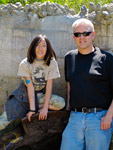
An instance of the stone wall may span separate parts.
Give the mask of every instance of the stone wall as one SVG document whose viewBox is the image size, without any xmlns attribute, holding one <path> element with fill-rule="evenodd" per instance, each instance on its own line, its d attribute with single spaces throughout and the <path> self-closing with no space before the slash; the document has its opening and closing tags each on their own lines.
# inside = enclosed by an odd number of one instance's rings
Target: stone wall
<svg viewBox="0 0 113 150">
<path fill-rule="evenodd" d="M 21 3 L 2 5 L 0 5 L 0 107 L 4 104 L 7 99 L 8 95 L 17 87 L 20 81 L 20 77 L 17 77 L 18 66 L 21 60 L 26 57 L 27 50 L 33 38 L 38 34 L 45 34 L 49 38 L 56 53 L 59 66 L 61 74 L 61 78 L 54 81 L 53 92 L 62 96 L 65 98 L 66 92 L 64 76 L 64 56 L 66 52 L 72 49 L 77 48 L 73 41 L 72 34 L 72 23 L 77 19 L 82 17 L 90 19 L 94 23 L 96 32 L 96 36 L 94 42 L 95 45 L 105 50 L 113 51 L 113 41 L 112 43 L 113 37 L 113 3 L 107 5 L 101 6 L 99 3 L 96 7 L 93 3 L 90 3 L 89 8 L 82 6 L 81 11 L 77 14 L 75 14 L 75 10 L 69 9 L 67 5 L 64 6 L 54 3 L 47 2 L 42 4 L 40 3 L 35 3 L 32 5 L 27 5 L 23 7 Z"/>
</svg>

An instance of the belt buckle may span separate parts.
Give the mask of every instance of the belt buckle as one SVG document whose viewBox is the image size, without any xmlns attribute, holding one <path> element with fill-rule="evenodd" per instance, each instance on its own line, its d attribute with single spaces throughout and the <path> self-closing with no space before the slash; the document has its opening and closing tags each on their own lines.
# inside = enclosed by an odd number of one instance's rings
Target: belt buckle
<svg viewBox="0 0 113 150">
<path fill-rule="evenodd" d="M 82 113 L 87 113 L 88 111 L 89 110 L 85 107 L 82 108 Z"/>
<path fill-rule="evenodd" d="M 77 109 L 75 107 L 74 111 L 77 112 Z"/>
</svg>

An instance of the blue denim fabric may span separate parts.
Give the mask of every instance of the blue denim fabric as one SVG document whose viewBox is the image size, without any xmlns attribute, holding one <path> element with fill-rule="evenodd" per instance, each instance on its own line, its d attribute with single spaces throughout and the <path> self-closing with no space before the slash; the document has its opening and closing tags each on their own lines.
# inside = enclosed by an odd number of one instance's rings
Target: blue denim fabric
<svg viewBox="0 0 113 150">
<path fill-rule="evenodd" d="M 107 130 L 101 130 L 100 126 L 101 122 L 101 117 L 102 117 L 106 114 L 106 110 L 95 113 L 87 113 L 85 114 L 80 112 L 76 112 L 72 111 L 70 115 L 69 121 L 67 126 L 63 133 L 62 138 L 61 149 L 59 150 L 108 150 L 112 134 L 112 129 L 110 128 Z"/>
</svg>

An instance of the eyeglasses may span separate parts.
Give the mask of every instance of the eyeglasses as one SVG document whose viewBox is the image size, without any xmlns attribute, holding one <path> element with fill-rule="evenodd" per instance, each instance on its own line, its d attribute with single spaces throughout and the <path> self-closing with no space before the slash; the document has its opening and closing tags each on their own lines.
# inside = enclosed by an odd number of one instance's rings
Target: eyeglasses
<svg viewBox="0 0 113 150">
<path fill-rule="evenodd" d="M 90 35 L 92 32 L 85 32 L 81 33 L 79 32 L 75 32 L 74 35 L 76 37 L 80 37 L 82 35 L 85 37 Z"/>
</svg>

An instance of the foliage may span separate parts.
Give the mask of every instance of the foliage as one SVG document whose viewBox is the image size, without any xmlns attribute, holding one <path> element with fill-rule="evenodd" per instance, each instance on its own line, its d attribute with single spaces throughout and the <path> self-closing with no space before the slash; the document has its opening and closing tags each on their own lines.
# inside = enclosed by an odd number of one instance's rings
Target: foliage
<svg viewBox="0 0 113 150">
<path fill-rule="evenodd" d="M 66 4 L 70 7 L 68 8 L 73 8 L 76 12 L 76 13 L 80 11 L 80 9 L 84 4 L 88 9 L 90 0 L 48 0 L 49 2 L 53 3 L 57 3 L 64 6 Z M 27 4 L 31 4 L 35 2 L 39 2 L 43 3 L 47 1 L 47 0 L 0 0 L 0 4 L 14 3 L 15 4 L 17 2 L 21 2 L 23 6 L 24 5 Z M 99 2 L 102 6 L 105 4 L 107 4 L 112 2 L 112 0 L 91 0 L 91 2 L 93 2 L 96 6 Z"/>
<path fill-rule="evenodd" d="M 11 3 L 16 4 L 14 3 L 19 2 L 23 5 L 25 5 L 27 2 L 27 0 L 0 0 L 0 4 L 6 4 Z"/>
</svg>

